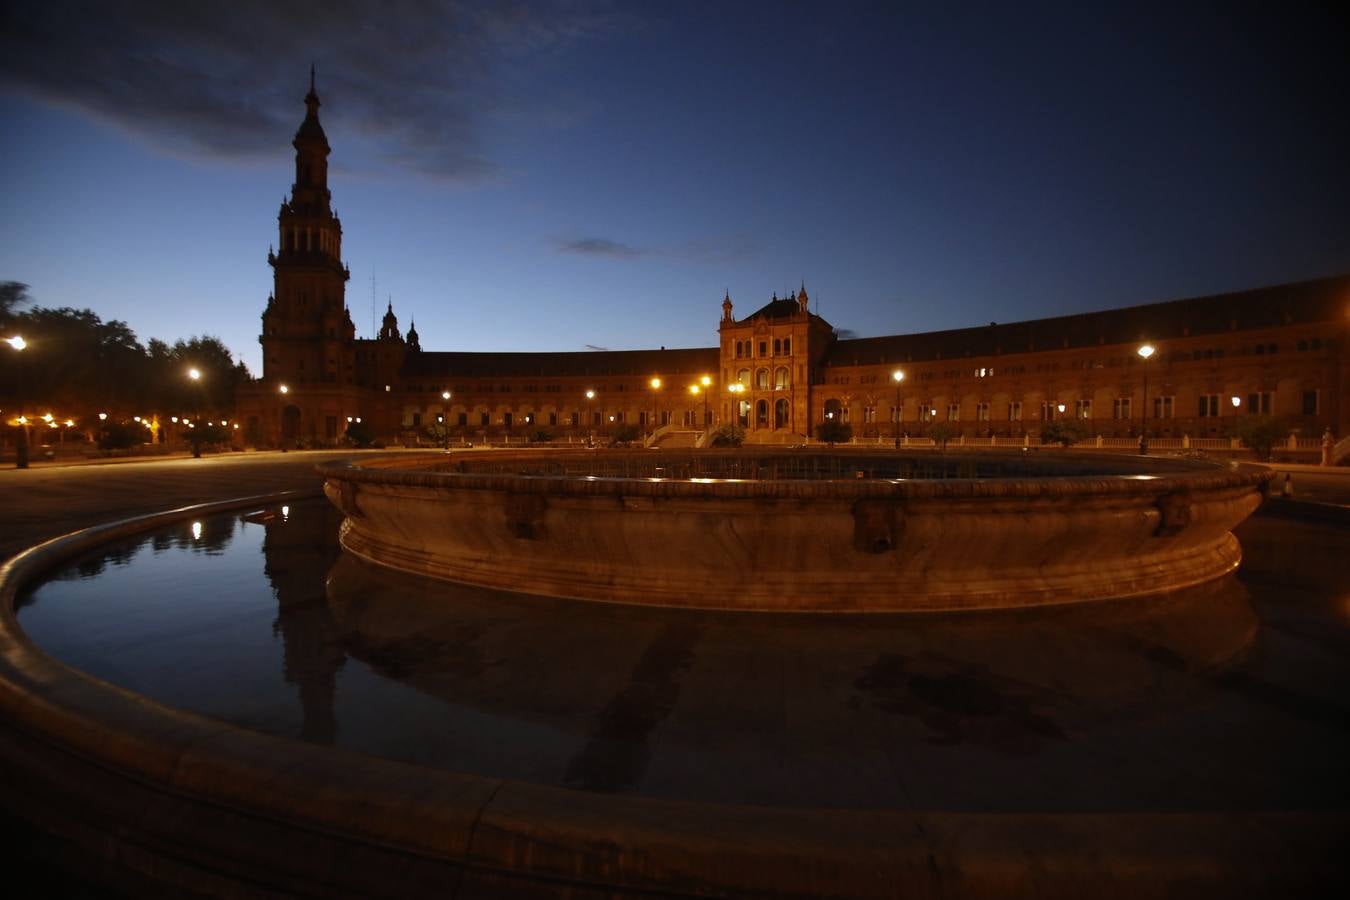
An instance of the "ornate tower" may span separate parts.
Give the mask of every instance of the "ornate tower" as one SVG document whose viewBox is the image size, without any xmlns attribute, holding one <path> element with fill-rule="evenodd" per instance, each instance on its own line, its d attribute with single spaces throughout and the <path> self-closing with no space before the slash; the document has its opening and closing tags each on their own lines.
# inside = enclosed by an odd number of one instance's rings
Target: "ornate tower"
<svg viewBox="0 0 1350 900">
<path fill-rule="evenodd" d="M 295 149 L 295 177 L 290 198 L 282 202 L 278 216 L 279 232 L 278 250 L 267 255 L 274 272 L 274 290 L 262 317 L 263 377 L 266 382 L 299 385 L 319 383 L 351 383 L 354 327 L 345 305 L 345 283 L 351 275 L 341 260 L 341 222 L 333 212 L 327 182 L 327 159 L 331 151 L 317 114 L 321 103 L 314 87 L 314 71 L 312 67 L 310 89 L 304 100 L 307 111 L 292 143 Z"/>
</svg>

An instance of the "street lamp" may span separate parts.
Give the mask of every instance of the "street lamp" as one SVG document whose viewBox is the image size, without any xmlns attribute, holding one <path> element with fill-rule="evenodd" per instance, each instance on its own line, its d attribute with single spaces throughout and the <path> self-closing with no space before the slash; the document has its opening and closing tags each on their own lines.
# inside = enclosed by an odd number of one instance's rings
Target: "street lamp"
<svg viewBox="0 0 1350 900">
<path fill-rule="evenodd" d="M 703 418 L 702 427 L 706 429 L 710 425 L 707 404 L 707 395 L 712 383 L 712 377 L 705 375 L 700 378 L 699 384 L 702 390 L 704 402 L 703 409 Z"/>
<path fill-rule="evenodd" d="M 593 424 L 592 403 L 595 396 L 595 390 L 589 389 L 584 393 L 587 400 L 587 434 L 588 432 L 587 446 L 593 446 L 593 432 L 592 430 Z"/>
<path fill-rule="evenodd" d="M 894 410 L 894 449 L 900 450 L 901 387 L 905 375 L 902 370 L 897 369 L 892 372 L 892 379 L 895 384 L 896 392 L 896 400 Z"/>
<path fill-rule="evenodd" d="M 201 395 L 199 386 L 202 374 L 196 367 L 190 367 L 187 372 L 188 377 L 197 387 L 194 394 L 197 401 L 193 416 L 195 420 L 200 420 Z M 201 458 L 201 442 L 205 437 L 205 433 L 193 429 L 189 437 L 192 447 L 193 458 Z"/>
<path fill-rule="evenodd" d="M 448 451 L 449 447 L 448 426 L 448 409 L 445 409 L 439 418 L 443 423 L 443 429 L 444 449 Z M 448 389 L 442 391 L 441 394 L 443 401 L 447 402 L 451 399 L 452 393 Z"/>
<path fill-rule="evenodd" d="M 19 407 L 18 428 L 15 445 L 16 453 L 16 469 L 25 469 L 29 467 L 29 450 L 27 430 L 27 420 L 23 413 L 23 386 L 21 377 L 24 361 L 22 357 L 16 361 L 16 399 Z M 4 340 L 15 352 L 22 352 L 27 346 L 27 342 L 20 334 Z"/>
<path fill-rule="evenodd" d="M 1231 403 L 1235 410 L 1239 408 L 1241 404 L 1241 398 L 1235 394 L 1231 398 Z"/>
<path fill-rule="evenodd" d="M 656 426 L 658 392 L 662 386 L 662 380 L 658 377 L 654 377 L 649 380 L 649 385 L 652 391 L 652 419 L 651 426 L 653 437 L 655 434 Z"/>
<path fill-rule="evenodd" d="M 278 424 L 278 443 L 282 452 L 287 452 L 284 429 L 285 427 L 285 409 L 283 405 Z M 285 383 L 281 383 L 278 388 L 279 394 L 284 398 L 289 392 L 289 387 Z"/>
<path fill-rule="evenodd" d="M 1139 454 L 1148 455 L 1148 439 L 1147 435 L 1148 419 L 1148 374 L 1147 363 L 1156 350 L 1152 345 L 1145 343 L 1138 348 L 1137 353 L 1144 362 L 1143 373 L 1143 408 L 1141 412 L 1141 432 L 1139 440 Z"/>
</svg>

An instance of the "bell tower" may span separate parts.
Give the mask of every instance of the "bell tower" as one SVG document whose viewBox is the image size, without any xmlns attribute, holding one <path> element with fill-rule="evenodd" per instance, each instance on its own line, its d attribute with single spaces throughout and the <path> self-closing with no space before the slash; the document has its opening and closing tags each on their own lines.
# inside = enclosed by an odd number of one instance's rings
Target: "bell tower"
<svg viewBox="0 0 1350 900">
<path fill-rule="evenodd" d="M 320 101 L 315 88 L 315 74 L 312 66 L 309 90 L 304 99 L 306 114 L 294 137 L 295 177 L 289 199 L 283 200 L 278 216 L 278 250 L 268 252 L 268 261 L 274 271 L 274 289 L 262 317 L 263 373 L 264 381 L 300 385 L 311 383 L 349 383 L 352 379 L 351 355 L 355 329 L 345 305 L 345 284 L 351 275 L 341 260 L 341 222 L 332 210 L 327 181 L 327 165 L 330 148 L 318 116 Z"/>
</svg>

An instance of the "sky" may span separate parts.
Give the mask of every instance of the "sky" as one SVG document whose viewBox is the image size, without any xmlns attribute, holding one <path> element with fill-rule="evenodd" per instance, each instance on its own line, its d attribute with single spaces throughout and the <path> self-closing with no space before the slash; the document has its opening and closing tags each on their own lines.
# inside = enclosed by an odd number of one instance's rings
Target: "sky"
<svg viewBox="0 0 1350 900">
<path fill-rule="evenodd" d="M 260 316 L 273 283 L 266 257 L 293 173 L 293 147 L 313 62 L 329 144 L 332 200 L 343 222 L 348 304 L 360 337 L 373 333 L 372 306 L 392 301 L 402 329 L 415 319 L 424 349 L 520 351 L 715 346 L 722 294 L 729 290 L 738 318 L 805 283 L 820 315 L 861 338 L 1019 320 L 1264 286 L 1350 271 L 1350 133 L 1345 28 L 1320 8 L 1295 4 L 702 2 L 396 2 L 236 0 L 228 4 L 45 2 L 0 9 L 0 279 L 26 282 L 36 304 L 85 308 L 128 323 L 142 341 L 216 335 L 258 375 Z"/>
</svg>

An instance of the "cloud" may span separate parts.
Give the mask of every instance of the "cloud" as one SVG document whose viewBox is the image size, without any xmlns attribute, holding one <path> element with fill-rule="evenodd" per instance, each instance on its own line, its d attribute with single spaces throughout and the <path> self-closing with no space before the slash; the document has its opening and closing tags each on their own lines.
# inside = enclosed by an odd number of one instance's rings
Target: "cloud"
<svg viewBox="0 0 1350 900">
<path fill-rule="evenodd" d="M 644 255 L 644 251 L 626 244 L 603 238 L 588 237 L 569 240 L 562 240 L 557 242 L 557 248 L 559 252 L 583 255 L 602 256 L 620 259 L 631 259 Z"/>
<path fill-rule="evenodd" d="M 666 257 L 696 263 L 714 265 L 733 264 L 757 255 L 759 249 L 754 241 L 744 236 L 721 236 L 686 241 L 671 246 L 639 247 L 606 238 L 584 237 L 558 239 L 554 242 L 557 252 L 627 260 L 642 257 Z"/>
<path fill-rule="evenodd" d="M 324 126 L 358 138 L 346 151 L 437 177 L 478 180 L 497 170 L 481 138 L 489 119 L 499 115 L 547 127 L 561 120 L 552 95 L 535 109 L 507 86 L 529 82 L 529 67 L 553 54 L 610 33 L 623 19 L 583 0 L 493 0 L 391 0 L 378 4 L 355 0 L 236 0 L 227 3 L 169 3 L 140 0 L 102 4 L 64 0 L 7 4 L 0 16 L 0 84 L 44 103 L 74 109 L 129 132 L 163 152 L 244 160 L 275 156 L 287 144 L 300 120 L 310 62 L 317 64 Z"/>
</svg>

